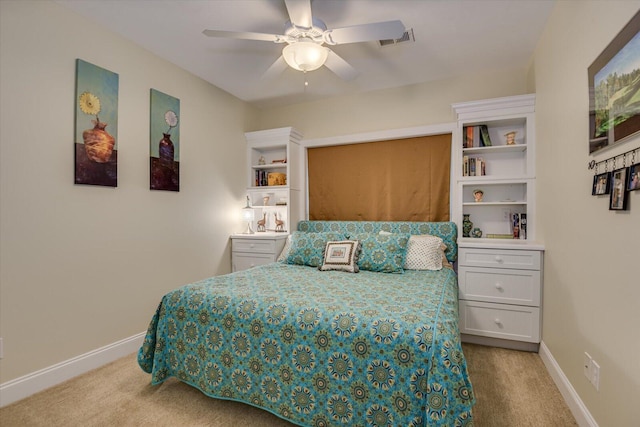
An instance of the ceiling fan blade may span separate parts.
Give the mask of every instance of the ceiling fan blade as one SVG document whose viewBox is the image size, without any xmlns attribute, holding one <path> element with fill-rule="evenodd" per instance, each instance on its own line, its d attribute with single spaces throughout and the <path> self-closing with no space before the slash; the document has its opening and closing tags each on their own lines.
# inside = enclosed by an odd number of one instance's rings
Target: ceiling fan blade
<svg viewBox="0 0 640 427">
<path fill-rule="evenodd" d="M 292 24 L 297 27 L 308 28 L 312 28 L 312 23 L 311 0 L 285 0 L 286 7 Z"/>
<path fill-rule="evenodd" d="M 401 38 L 405 30 L 404 24 L 399 20 L 389 21 L 374 23 L 358 25 L 329 30 L 324 33 L 324 38 L 326 43 L 331 45 L 352 43 L 379 40 L 396 39 Z"/>
<path fill-rule="evenodd" d="M 327 59 L 324 65 L 337 75 L 344 80 L 352 80 L 356 78 L 359 72 L 333 51 L 329 49 L 329 54 Z"/>
<path fill-rule="evenodd" d="M 268 34 L 264 33 L 244 32 L 229 31 L 217 30 L 204 30 L 203 34 L 209 37 L 218 37 L 238 39 L 254 40 L 275 42 L 276 43 L 281 43 L 285 42 L 286 36 Z"/>
<path fill-rule="evenodd" d="M 287 63 L 285 61 L 283 56 L 280 56 L 267 70 L 262 76 L 261 79 L 272 79 L 276 77 L 282 73 L 287 67 Z"/>
</svg>

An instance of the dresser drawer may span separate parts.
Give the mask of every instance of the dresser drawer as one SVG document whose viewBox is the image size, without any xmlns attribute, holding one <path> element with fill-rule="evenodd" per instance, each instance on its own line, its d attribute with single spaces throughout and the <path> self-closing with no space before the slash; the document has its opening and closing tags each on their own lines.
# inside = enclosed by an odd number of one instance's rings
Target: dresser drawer
<svg viewBox="0 0 640 427">
<path fill-rule="evenodd" d="M 541 270 L 541 251 L 525 250 L 493 249 L 459 248 L 459 266 L 494 267 L 503 268 Z"/>
<path fill-rule="evenodd" d="M 459 291 L 460 299 L 521 305 L 539 306 L 541 297 L 541 278 L 540 271 L 497 268 L 483 268 L 462 266 L 458 268 Z"/>
<path fill-rule="evenodd" d="M 460 300 L 460 333 L 504 339 L 538 343 L 540 339 L 540 310 L 535 307 L 517 306 Z"/>
<path fill-rule="evenodd" d="M 232 253 L 232 272 L 243 270 L 261 265 L 267 264 L 275 261 L 275 257 L 273 255 L 265 254 L 254 254 Z"/>
<path fill-rule="evenodd" d="M 274 240 L 264 239 L 232 239 L 232 252 L 239 252 L 262 253 L 274 254 L 276 251 L 276 243 Z"/>
</svg>

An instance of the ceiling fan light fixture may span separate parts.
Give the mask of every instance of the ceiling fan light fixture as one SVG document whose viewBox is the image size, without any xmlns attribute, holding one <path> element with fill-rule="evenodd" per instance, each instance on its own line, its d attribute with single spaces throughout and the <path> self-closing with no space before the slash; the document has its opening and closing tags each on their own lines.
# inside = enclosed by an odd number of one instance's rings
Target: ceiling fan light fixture
<svg viewBox="0 0 640 427">
<path fill-rule="evenodd" d="M 310 40 L 301 40 L 285 46 L 282 52 L 283 57 L 288 65 L 296 70 L 305 72 L 315 70 L 321 67 L 326 61 L 329 53 L 329 49 L 321 45 Z"/>
</svg>

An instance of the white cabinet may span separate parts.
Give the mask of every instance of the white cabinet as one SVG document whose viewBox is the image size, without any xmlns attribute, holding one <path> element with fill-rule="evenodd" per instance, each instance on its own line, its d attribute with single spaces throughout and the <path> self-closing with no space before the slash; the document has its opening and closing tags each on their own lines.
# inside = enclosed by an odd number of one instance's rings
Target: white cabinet
<svg viewBox="0 0 640 427">
<path fill-rule="evenodd" d="M 232 271 L 234 272 L 273 262 L 274 263 L 285 245 L 287 234 L 264 233 L 251 235 L 249 234 L 236 234 L 231 236 L 232 248 L 231 258 L 232 264 Z"/>
<path fill-rule="evenodd" d="M 535 95 L 518 96 L 454 104 L 453 108 L 456 115 L 457 129 L 454 138 L 454 162 L 453 167 L 456 183 L 455 201 L 452 212 L 459 229 L 459 243 L 470 240 L 514 239 L 514 213 L 517 224 L 517 239 L 531 241 L 535 240 Z M 470 235 L 466 233 L 463 221 L 465 214 L 473 224 Z M 481 201 L 474 197 L 475 190 L 481 190 L 483 194 Z M 489 139 L 482 139 L 483 130 Z"/>
<path fill-rule="evenodd" d="M 248 144 L 247 155 L 247 194 L 250 200 L 250 205 L 254 208 L 255 218 L 252 227 L 258 235 L 262 232 L 280 232 L 287 233 L 294 229 L 303 214 L 303 204 L 301 200 L 302 178 L 300 160 L 300 141 L 303 135 L 293 128 L 287 127 L 244 133 Z"/>
<path fill-rule="evenodd" d="M 460 329 L 463 341 L 491 345 L 498 345 L 537 351 L 540 342 L 543 260 L 543 248 L 525 244 L 518 248 L 508 244 L 494 245 L 477 243 L 460 246 L 458 262 Z"/>
</svg>

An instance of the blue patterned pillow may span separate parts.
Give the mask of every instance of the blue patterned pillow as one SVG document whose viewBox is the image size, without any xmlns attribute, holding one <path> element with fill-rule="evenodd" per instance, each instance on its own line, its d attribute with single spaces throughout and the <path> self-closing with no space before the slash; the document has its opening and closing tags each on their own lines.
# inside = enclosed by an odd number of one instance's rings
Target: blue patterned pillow
<svg viewBox="0 0 640 427">
<path fill-rule="evenodd" d="M 291 236 L 291 246 L 288 254 L 284 262 L 288 264 L 305 265 L 315 267 L 322 265 L 324 250 L 328 241 L 344 240 L 345 236 L 341 233 L 331 232 L 304 232 L 296 231 Z"/>
<path fill-rule="evenodd" d="M 358 265 L 361 270 L 367 270 L 376 272 L 399 273 L 403 274 L 407 248 L 410 236 L 408 233 L 396 233 L 388 235 L 381 235 L 377 233 L 358 233 L 349 237 L 360 241 L 362 247 L 360 256 L 358 260 Z"/>
</svg>

